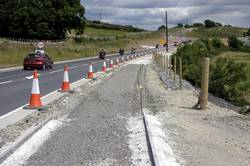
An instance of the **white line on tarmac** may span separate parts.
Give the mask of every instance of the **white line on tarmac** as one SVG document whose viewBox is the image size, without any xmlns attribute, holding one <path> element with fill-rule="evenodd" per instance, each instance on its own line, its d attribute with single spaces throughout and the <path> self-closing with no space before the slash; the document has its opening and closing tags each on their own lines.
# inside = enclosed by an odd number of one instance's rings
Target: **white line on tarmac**
<svg viewBox="0 0 250 166">
<path fill-rule="evenodd" d="M 28 79 L 33 79 L 33 75 L 30 76 L 24 78 Z M 41 76 L 43 74 L 38 74 L 38 76 Z"/>
<path fill-rule="evenodd" d="M 58 70 L 54 70 L 56 71 L 48 72 L 51 74 L 63 71 L 64 70 L 60 69 Z"/>
<path fill-rule="evenodd" d="M 21 108 L 22 110 L 24 106 L 28 105 L 28 103 L 24 105 L 8 113 L 4 115 L 0 116 L 0 120 L 16 112 L 21 110 Z M 58 92 L 59 89 L 56 90 L 42 97 L 41 96 L 41 100 L 57 92 Z M 70 84 L 73 86 L 78 83 L 86 79 L 81 79 L 77 81 L 76 81 Z"/>
<path fill-rule="evenodd" d="M 0 84 L 1 85 L 13 82 L 12 80 L 8 81 L 2 82 Z"/>
</svg>

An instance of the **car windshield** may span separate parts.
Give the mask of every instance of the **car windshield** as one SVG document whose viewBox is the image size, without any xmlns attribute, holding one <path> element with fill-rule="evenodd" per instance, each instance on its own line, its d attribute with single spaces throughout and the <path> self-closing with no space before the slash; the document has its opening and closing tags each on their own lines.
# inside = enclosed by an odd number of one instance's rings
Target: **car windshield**
<svg viewBox="0 0 250 166">
<path fill-rule="evenodd" d="M 28 54 L 27 59 L 31 59 L 40 58 L 42 56 L 39 54 Z"/>
</svg>

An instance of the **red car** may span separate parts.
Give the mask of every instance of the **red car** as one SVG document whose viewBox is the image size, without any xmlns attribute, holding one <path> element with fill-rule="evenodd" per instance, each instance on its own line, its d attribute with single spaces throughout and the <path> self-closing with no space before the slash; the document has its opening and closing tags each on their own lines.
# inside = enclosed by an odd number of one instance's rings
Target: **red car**
<svg viewBox="0 0 250 166">
<path fill-rule="evenodd" d="M 29 68 L 35 69 L 39 69 L 46 70 L 47 67 L 48 69 L 48 67 L 52 69 L 53 65 L 53 61 L 52 60 L 48 55 L 40 53 L 30 53 L 32 54 L 28 54 L 25 58 L 23 62 L 23 69 L 26 70 Z"/>
</svg>

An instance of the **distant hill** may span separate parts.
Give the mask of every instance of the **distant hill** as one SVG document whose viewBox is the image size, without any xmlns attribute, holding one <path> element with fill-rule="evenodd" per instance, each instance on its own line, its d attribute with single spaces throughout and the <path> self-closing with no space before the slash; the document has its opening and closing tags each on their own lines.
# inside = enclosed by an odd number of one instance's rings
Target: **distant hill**
<svg viewBox="0 0 250 166">
<path fill-rule="evenodd" d="M 216 37 L 225 38 L 230 36 L 235 35 L 239 37 L 243 36 L 247 29 L 239 27 L 215 27 L 211 28 L 200 27 L 196 28 L 193 28 L 192 31 L 186 33 L 186 36 L 191 37 Z"/>
<path fill-rule="evenodd" d="M 146 30 L 135 27 L 131 25 L 125 26 L 113 24 L 101 22 L 99 21 L 87 20 L 86 22 L 86 26 L 91 28 L 100 29 L 118 30 L 132 32 L 142 32 Z"/>
</svg>

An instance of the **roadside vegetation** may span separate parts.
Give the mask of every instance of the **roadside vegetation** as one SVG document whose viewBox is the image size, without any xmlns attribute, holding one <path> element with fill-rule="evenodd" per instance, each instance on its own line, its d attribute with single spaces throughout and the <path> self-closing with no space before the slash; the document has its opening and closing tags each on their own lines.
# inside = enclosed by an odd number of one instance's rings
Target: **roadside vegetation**
<svg viewBox="0 0 250 166">
<path fill-rule="evenodd" d="M 225 38 L 229 37 L 233 35 L 239 36 L 243 36 L 246 31 L 246 29 L 237 27 L 224 27 L 220 26 L 222 27 L 214 27 L 210 28 L 200 27 L 193 28 L 193 30 L 187 33 L 186 32 L 186 36 L 191 37 L 199 37 L 197 38 L 206 37 L 216 37 Z"/>
<path fill-rule="evenodd" d="M 45 50 L 53 59 L 55 61 L 74 59 L 88 57 L 97 55 L 101 48 L 103 48 L 109 53 L 114 53 L 118 52 L 119 48 L 123 48 L 128 52 L 132 46 L 138 48 L 143 44 L 148 45 L 154 45 L 159 43 L 161 36 L 161 32 L 150 32 L 146 31 L 142 32 L 130 32 L 123 30 L 96 29 L 91 27 L 87 27 L 83 35 L 75 35 L 74 32 L 62 42 L 52 43 L 45 43 Z M 26 53 L 34 52 L 36 47 L 36 43 L 31 43 L 15 42 L 15 41 L 0 39 L 0 68 L 7 67 L 18 66 L 22 65 L 23 58 L 28 54 Z"/>
<path fill-rule="evenodd" d="M 221 23 L 215 22 L 211 20 L 208 19 L 203 22 L 204 23 L 199 22 L 191 24 L 183 24 L 181 23 L 177 24 L 177 26 L 171 29 L 172 31 L 179 32 L 179 34 L 185 34 L 186 37 L 203 38 L 219 37 L 220 38 L 227 38 L 234 35 L 238 37 L 246 36 L 250 36 L 250 29 L 248 30 L 245 28 L 238 27 L 234 27 L 230 25 L 226 24 L 227 25 L 222 25 Z M 159 30 L 165 30 L 165 26 L 163 25 L 159 27 Z"/>
<path fill-rule="evenodd" d="M 73 29 L 77 31 L 77 33 L 82 34 L 85 26 L 85 18 L 84 20 L 85 8 L 80 4 L 80 0 L 69 1 L 65 0 L 53 1 L 49 0 L 45 0 L 41 2 L 36 0 L 14 0 L 8 1 L 4 0 L 0 0 L 1 7 L 0 8 L 0 37 L 6 37 L 16 39 L 20 38 L 25 39 L 51 40 L 65 39 L 67 31 Z"/>
<path fill-rule="evenodd" d="M 199 39 L 191 44 L 187 44 L 179 48 L 176 54 L 177 57 L 182 57 L 183 61 L 183 74 L 184 78 L 191 82 L 194 86 L 201 87 L 201 61 L 202 57 L 210 57 L 211 61 L 211 67 L 209 88 L 209 92 L 214 95 L 218 97 L 222 98 L 235 104 L 240 106 L 249 105 L 250 103 L 250 74 L 249 76 L 250 68 L 250 49 L 238 40 L 236 36 L 231 36 L 228 42 L 228 46 L 224 45 L 219 38 L 208 39 L 208 38 Z"/>
</svg>

